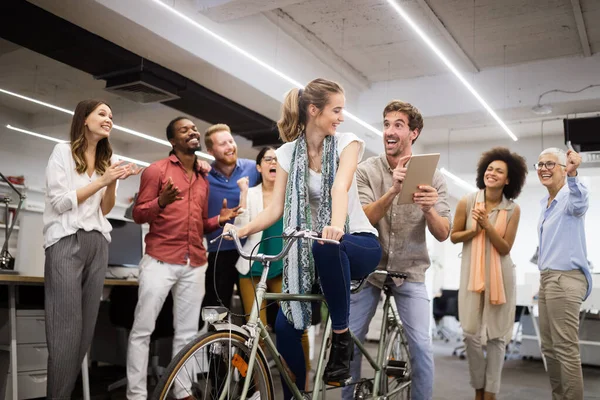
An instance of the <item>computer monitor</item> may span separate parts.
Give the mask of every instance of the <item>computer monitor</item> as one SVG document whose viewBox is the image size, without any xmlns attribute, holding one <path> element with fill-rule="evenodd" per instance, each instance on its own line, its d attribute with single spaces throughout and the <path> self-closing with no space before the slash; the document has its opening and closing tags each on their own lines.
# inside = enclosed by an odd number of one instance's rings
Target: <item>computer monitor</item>
<svg viewBox="0 0 600 400">
<path fill-rule="evenodd" d="M 112 240 L 109 246 L 109 260 L 108 265 L 112 267 L 116 266 L 121 267 L 137 267 L 143 255 L 142 232 L 141 226 L 133 222 L 129 221 L 108 218 L 108 220 L 111 224 L 113 228 L 111 235 Z"/>
</svg>

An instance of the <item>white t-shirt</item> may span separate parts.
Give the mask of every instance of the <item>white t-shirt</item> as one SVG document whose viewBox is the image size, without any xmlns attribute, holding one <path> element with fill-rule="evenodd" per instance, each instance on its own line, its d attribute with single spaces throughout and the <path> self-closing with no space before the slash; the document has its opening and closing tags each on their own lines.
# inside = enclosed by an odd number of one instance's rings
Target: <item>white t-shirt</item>
<svg viewBox="0 0 600 400">
<path fill-rule="evenodd" d="M 370 223 L 362 208 L 359 198 L 357 188 L 356 177 L 353 177 L 352 183 L 348 193 L 348 205 L 349 225 L 350 233 L 368 232 L 378 235 L 377 231 Z M 316 221 L 318 208 L 320 204 L 321 174 L 309 169 L 309 185 L 308 189 L 309 195 L 309 202 L 311 209 L 312 220 Z M 351 143 L 355 141 L 359 143 L 360 148 L 357 162 L 360 162 L 364 153 L 364 142 L 352 133 L 335 133 L 338 140 L 337 150 L 338 156 L 341 156 L 342 151 Z M 285 144 L 276 150 L 276 156 L 281 167 L 289 174 L 289 170 L 296 140 Z"/>
<path fill-rule="evenodd" d="M 44 229 L 44 248 L 48 248 L 64 237 L 74 234 L 78 230 L 91 231 L 95 230 L 103 234 L 107 241 L 111 241 L 110 232 L 113 228 L 102 212 L 100 206 L 106 187 L 96 192 L 82 203 L 78 205 L 76 190 L 87 185 L 101 177 L 95 170 L 91 177 L 87 173 L 77 174 L 70 143 L 59 143 L 55 147 L 50 157 L 46 170 L 46 183 L 45 206 L 43 215 Z M 113 163 L 117 160 L 113 159 Z"/>
</svg>

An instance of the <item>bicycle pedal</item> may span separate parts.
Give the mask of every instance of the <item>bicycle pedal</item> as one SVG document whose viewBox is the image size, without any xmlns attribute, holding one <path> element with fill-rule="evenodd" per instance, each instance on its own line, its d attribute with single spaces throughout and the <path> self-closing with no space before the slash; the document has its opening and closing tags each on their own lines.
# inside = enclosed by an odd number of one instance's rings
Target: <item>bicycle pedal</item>
<svg viewBox="0 0 600 400">
<path fill-rule="evenodd" d="M 387 364 L 385 372 L 388 377 L 393 377 L 402 378 L 406 375 L 407 371 L 407 362 L 398 360 L 388 360 L 388 364 Z"/>
<path fill-rule="evenodd" d="M 351 384 L 354 384 L 351 377 L 341 381 L 326 381 L 325 383 L 330 386 L 339 387 L 343 387 L 347 386 Z"/>
</svg>

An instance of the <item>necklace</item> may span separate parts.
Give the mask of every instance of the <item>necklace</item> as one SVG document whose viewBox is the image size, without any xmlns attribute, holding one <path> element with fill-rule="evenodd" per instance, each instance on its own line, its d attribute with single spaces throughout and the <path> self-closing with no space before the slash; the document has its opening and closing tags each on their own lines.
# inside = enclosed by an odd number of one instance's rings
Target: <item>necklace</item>
<svg viewBox="0 0 600 400">
<path fill-rule="evenodd" d="M 309 169 L 310 167 L 311 162 L 313 167 L 314 168 L 310 168 L 314 171 L 318 173 L 321 173 L 322 166 L 320 160 L 321 162 L 321 155 L 319 154 L 317 154 L 316 159 L 318 161 L 315 161 L 315 157 L 310 155 L 310 154 L 307 149 L 307 152 L 309 156 Z"/>
</svg>

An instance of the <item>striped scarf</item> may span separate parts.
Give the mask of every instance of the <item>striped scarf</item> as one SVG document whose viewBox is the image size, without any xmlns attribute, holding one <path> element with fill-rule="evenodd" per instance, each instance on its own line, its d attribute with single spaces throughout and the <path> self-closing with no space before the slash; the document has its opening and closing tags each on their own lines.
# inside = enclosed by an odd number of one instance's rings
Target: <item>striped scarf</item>
<svg viewBox="0 0 600 400">
<path fill-rule="evenodd" d="M 312 221 L 308 187 L 309 181 L 309 167 L 306 137 L 304 132 L 295 142 L 288 176 L 284 209 L 284 228 L 295 227 L 321 232 L 325 226 L 329 225 L 331 220 L 332 206 L 331 191 L 339 161 L 337 154 L 337 138 L 333 136 L 326 136 L 323 144 L 320 201 L 317 214 L 317 221 Z M 291 248 L 284 261 L 282 293 L 310 294 L 315 278 L 315 270 L 311 247 L 312 243 L 305 240 L 298 240 Z M 281 301 L 282 310 L 288 321 L 293 324 L 296 329 L 305 329 L 311 325 L 311 302 Z M 348 221 L 346 221 L 345 232 L 348 233 Z"/>
</svg>

